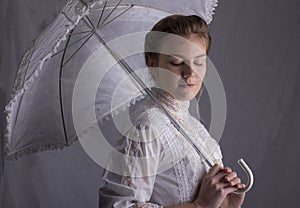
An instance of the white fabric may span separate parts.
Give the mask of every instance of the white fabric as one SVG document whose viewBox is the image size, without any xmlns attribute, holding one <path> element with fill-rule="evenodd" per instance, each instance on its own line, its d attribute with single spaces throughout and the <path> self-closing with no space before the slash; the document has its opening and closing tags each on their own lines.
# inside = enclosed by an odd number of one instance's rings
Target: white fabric
<svg viewBox="0 0 300 208">
<path fill-rule="evenodd" d="M 163 0 L 158 1 L 144 0 L 122 0 L 120 5 L 139 5 L 154 8 L 168 12 L 171 14 L 176 14 L 174 13 L 183 14 L 188 14 L 192 15 L 195 14 L 201 16 L 208 24 L 212 21 L 212 17 L 214 13 L 215 8 L 218 4 L 218 0 L 200 0 L 194 1 L 188 0 L 190 1 L 176 0 Z M 121 0 L 109 0 L 108 6 L 109 5 L 114 5 Z"/>
<path fill-rule="evenodd" d="M 194 149 L 185 140 L 161 110 L 147 98 L 145 98 L 148 103 L 136 107 L 138 113 L 132 117 L 133 121 L 136 125 L 120 140 L 116 148 L 127 155 L 133 155 L 137 157 L 151 157 L 156 156 L 156 160 L 147 160 L 146 164 L 141 162 L 137 159 L 127 160 L 126 163 L 123 176 L 107 171 L 104 174 L 103 179 L 106 184 L 99 190 L 100 196 L 100 200 L 99 207 L 114 207 L 118 208 L 131 207 L 143 207 L 147 208 L 154 207 L 169 206 L 191 202 L 194 198 L 198 190 L 202 178 L 209 168 L 201 159 Z M 219 147 L 215 140 L 211 138 L 204 126 L 192 116 L 188 112 L 189 102 L 185 102 L 173 100 L 165 93 L 159 93 L 157 96 L 168 111 L 185 129 L 194 142 L 212 161 L 221 163 L 221 152 Z M 143 173 L 145 176 L 138 178 L 136 172 Z M 110 165 L 114 165 L 113 159 Z"/>
</svg>

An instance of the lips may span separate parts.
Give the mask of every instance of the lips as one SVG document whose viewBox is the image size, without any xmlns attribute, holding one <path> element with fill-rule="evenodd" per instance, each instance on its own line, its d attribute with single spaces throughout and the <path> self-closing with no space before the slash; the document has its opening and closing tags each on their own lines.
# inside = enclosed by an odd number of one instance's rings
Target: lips
<svg viewBox="0 0 300 208">
<path fill-rule="evenodd" d="M 191 83 L 187 83 L 183 84 L 180 84 L 180 86 L 184 87 L 191 88 L 195 86 L 195 84 Z"/>
</svg>

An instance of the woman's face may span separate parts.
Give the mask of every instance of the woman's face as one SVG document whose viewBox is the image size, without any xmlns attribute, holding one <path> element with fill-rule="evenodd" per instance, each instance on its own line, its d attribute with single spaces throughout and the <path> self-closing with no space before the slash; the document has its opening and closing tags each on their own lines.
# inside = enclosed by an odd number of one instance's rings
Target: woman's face
<svg viewBox="0 0 300 208">
<path fill-rule="evenodd" d="M 190 100 L 194 98 L 200 90 L 206 73 L 206 46 L 199 36 L 195 34 L 176 40 L 166 40 L 163 45 L 161 49 L 162 53 L 159 54 L 158 60 L 154 60 L 150 61 L 151 68 L 151 72 L 158 88 L 163 89 L 171 94 L 175 99 L 182 100 Z"/>
</svg>

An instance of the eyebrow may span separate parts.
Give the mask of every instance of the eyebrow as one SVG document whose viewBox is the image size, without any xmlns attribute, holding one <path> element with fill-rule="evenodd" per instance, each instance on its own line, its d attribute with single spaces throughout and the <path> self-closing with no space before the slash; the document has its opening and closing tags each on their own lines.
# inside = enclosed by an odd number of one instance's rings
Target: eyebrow
<svg viewBox="0 0 300 208">
<path fill-rule="evenodd" d="M 177 54 L 171 54 L 166 56 L 172 57 L 170 56 L 177 57 L 178 57 L 182 59 L 185 59 L 185 57 L 181 55 Z M 200 54 L 202 55 L 198 55 L 193 58 L 200 58 L 206 56 L 206 54 Z"/>
</svg>

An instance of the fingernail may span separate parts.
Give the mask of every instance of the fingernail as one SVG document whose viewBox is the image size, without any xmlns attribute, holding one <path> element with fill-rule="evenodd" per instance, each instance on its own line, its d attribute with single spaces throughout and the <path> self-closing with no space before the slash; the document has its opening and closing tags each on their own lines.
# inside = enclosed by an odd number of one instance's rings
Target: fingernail
<svg viewBox="0 0 300 208">
<path fill-rule="evenodd" d="M 240 189 L 242 189 L 246 187 L 244 184 L 239 184 L 238 187 Z"/>
</svg>

